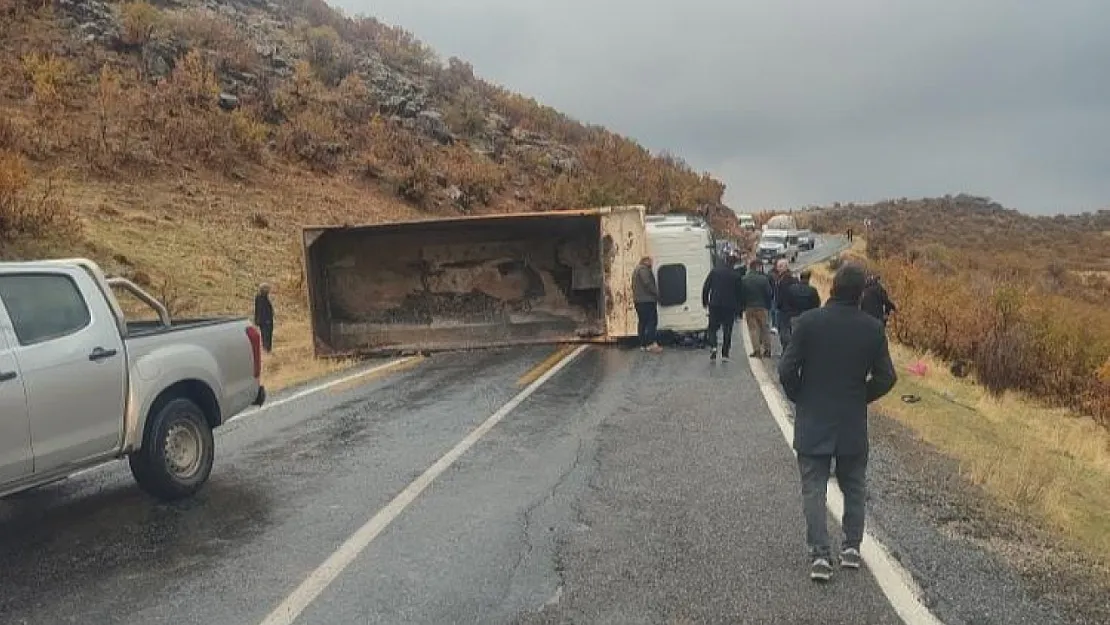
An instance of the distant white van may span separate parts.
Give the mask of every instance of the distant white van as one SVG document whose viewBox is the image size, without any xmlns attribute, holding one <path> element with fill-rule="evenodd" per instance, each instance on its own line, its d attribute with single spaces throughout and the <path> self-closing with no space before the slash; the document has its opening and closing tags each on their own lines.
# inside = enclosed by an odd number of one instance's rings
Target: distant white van
<svg viewBox="0 0 1110 625">
<path fill-rule="evenodd" d="M 653 257 L 659 291 L 659 330 L 680 333 L 704 332 L 709 324 L 701 303 L 701 293 L 704 280 L 712 268 L 714 246 L 709 228 L 701 221 L 685 216 L 648 216 L 646 222 L 646 233 L 648 252 Z"/>
<path fill-rule="evenodd" d="M 756 229 L 756 223 L 753 215 L 747 214 L 739 214 L 738 217 L 739 225 L 742 229 L 751 231 Z"/>
</svg>

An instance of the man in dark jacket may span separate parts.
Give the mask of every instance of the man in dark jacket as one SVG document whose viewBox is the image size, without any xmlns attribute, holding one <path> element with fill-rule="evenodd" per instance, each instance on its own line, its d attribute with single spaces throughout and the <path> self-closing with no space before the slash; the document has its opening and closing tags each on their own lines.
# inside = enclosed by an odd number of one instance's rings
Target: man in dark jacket
<svg viewBox="0 0 1110 625">
<path fill-rule="evenodd" d="M 757 259 L 753 259 L 749 265 L 749 270 L 741 280 L 741 308 L 748 328 L 753 345 L 753 352 L 748 356 L 755 358 L 771 356 L 771 344 L 768 313 L 772 303 L 772 286 L 770 280 L 762 271 L 762 263 Z"/>
<path fill-rule="evenodd" d="M 790 299 L 790 287 L 798 282 L 793 275 L 786 260 L 781 259 L 776 262 L 775 271 L 772 278 L 773 284 L 773 305 L 776 311 L 772 315 L 782 348 L 784 353 L 790 341 L 792 327 L 790 321 L 793 311 L 793 305 Z"/>
<path fill-rule="evenodd" d="M 718 354 L 717 343 L 718 330 L 722 330 L 721 358 L 726 363 L 730 360 L 733 327 L 741 310 L 741 275 L 734 267 L 738 257 L 733 253 L 729 253 L 706 277 L 702 291 L 702 305 L 707 309 L 709 318 L 708 340 L 712 349 L 709 359 L 716 360 Z"/>
<path fill-rule="evenodd" d="M 255 297 L 253 323 L 259 328 L 261 336 L 263 349 L 269 354 L 272 350 L 272 341 L 274 326 L 274 312 L 272 304 L 269 298 L 270 288 L 268 284 L 264 283 L 260 285 L 259 290 Z"/>
<path fill-rule="evenodd" d="M 882 322 L 885 327 L 891 313 L 896 312 L 897 308 L 891 300 L 884 286 L 882 286 L 880 275 L 874 274 L 868 278 L 859 307 L 868 314 Z"/>
<path fill-rule="evenodd" d="M 888 393 L 897 381 L 883 326 L 858 308 L 867 277 L 864 271 L 854 264 L 847 264 L 835 275 L 829 304 L 799 317 L 793 339 L 779 366 L 779 377 L 786 395 L 795 405 L 794 448 L 798 455 L 808 543 L 811 555 L 811 580 L 826 581 L 832 577 L 832 557 L 827 526 L 826 494 L 832 459 L 836 459 L 835 473 L 844 498 L 843 532 L 845 536 L 840 555 L 840 565 L 845 568 L 859 568 L 861 564 L 860 545 L 864 534 L 866 469 L 869 449 L 867 422 L 867 405 Z"/>
<path fill-rule="evenodd" d="M 807 269 L 800 272 L 800 280 L 789 287 L 787 298 L 790 304 L 789 323 L 792 331 L 796 324 L 798 317 L 807 311 L 821 307 L 820 293 L 810 284 L 812 272 Z"/>
<path fill-rule="evenodd" d="M 658 304 L 659 294 L 657 282 L 652 266 L 653 262 L 651 257 L 643 257 L 634 272 L 632 278 L 632 288 L 635 309 L 638 317 L 638 334 L 641 350 L 656 352 L 663 351 L 658 343 L 656 337 L 658 322 Z"/>
</svg>

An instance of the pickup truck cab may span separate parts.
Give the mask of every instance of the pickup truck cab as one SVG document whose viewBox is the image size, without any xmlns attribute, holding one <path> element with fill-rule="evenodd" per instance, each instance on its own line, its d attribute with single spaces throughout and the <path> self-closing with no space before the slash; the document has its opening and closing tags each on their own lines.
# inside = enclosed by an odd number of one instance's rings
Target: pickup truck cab
<svg viewBox="0 0 1110 625">
<path fill-rule="evenodd" d="M 133 476 L 144 491 L 165 501 L 191 496 L 207 481 L 215 458 L 213 430 L 244 409 L 265 402 L 265 391 L 261 384 L 260 332 L 245 319 L 217 318 L 172 322 L 163 304 L 124 278 L 107 278 L 91 260 L 76 260 L 0 263 L 0 497 L 53 482 L 112 459 L 127 456 Z M 124 289 L 158 313 L 156 322 L 128 322 L 111 288 Z"/>
</svg>

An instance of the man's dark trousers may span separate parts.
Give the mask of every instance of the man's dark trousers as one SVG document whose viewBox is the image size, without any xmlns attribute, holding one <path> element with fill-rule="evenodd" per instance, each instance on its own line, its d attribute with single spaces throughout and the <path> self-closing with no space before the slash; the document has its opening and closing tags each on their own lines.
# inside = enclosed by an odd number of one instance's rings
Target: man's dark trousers
<svg viewBox="0 0 1110 625">
<path fill-rule="evenodd" d="M 797 315 L 788 314 L 784 311 L 780 310 L 778 314 L 778 327 L 780 344 L 784 353 L 788 347 L 791 340 L 794 325 L 793 321 Z"/>
<path fill-rule="evenodd" d="M 844 496 L 844 512 L 842 522 L 844 537 L 842 549 L 853 548 L 859 550 L 864 532 L 866 488 L 865 482 L 868 452 L 852 455 L 807 455 L 799 454 L 797 458 L 801 476 L 803 506 L 807 529 L 807 542 L 812 558 L 831 558 L 827 519 L 826 496 L 831 464 L 835 457 L 835 472 L 838 484 Z"/>
<path fill-rule="evenodd" d="M 712 306 L 709 309 L 709 319 L 708 338 L 710 346 L 715 350 L 718 345 L 717 339 L 718 329 L 722 331 L 721 353 L 723 357 L 730 357 L 733 330 L 738 314 L 736 309 Z"/>
<path fill-rule="evenodd" d="M 646 347 L 656 342 L 657 338 L 658 316 L 658 308 L 656 302 L 636 302 L 635 307 L 638 318 L 638 336 L 641 347 Z"/>
<path fill-rule="evenodd" d="M 263 349 L 268 353 L 272 351 L 273 325 L 271 324 L 258 325 L 261 336 Z"/>
</svg>

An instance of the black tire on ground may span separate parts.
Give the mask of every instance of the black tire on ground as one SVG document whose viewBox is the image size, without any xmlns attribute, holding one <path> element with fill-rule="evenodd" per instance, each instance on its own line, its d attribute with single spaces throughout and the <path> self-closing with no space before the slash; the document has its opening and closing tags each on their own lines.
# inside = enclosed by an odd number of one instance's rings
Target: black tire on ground
<svg viewBox="0 0 1110 625">
<path fill-rule="evenodd" d="M 150 415 L 141 449 L 131 455 L 129 461 L 132 473 L 139 486 L 150 495 L 165 501 L 173 501 L 193 495 L 202 487 L 209 477 L 214 462 L 214 441 L 211 429 L 201 409 L 189 399 L 179 398 L 169 401 Z"/>
</svg>

